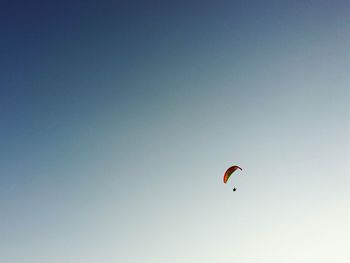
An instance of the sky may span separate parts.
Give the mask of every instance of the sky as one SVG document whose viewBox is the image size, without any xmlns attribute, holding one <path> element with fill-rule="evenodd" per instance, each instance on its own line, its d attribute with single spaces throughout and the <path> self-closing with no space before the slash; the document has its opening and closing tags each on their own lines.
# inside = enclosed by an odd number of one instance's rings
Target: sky
<svg viewBox="0 0 350 263">
<path fill-rule="evenodd" d="M 5 1 L 1 2 L 0 15 L 0 261 L 10 263 L 61 263 L 208 262 L 273 262 L 344 263 L 350 261 L 350 155 L 349 74 L 350 64 L 349 1 L 44 1 Z M 226 185 L 221 181 L 225 170 L 235 164 L 243 168 L 232 176 Z"/>
</svg>

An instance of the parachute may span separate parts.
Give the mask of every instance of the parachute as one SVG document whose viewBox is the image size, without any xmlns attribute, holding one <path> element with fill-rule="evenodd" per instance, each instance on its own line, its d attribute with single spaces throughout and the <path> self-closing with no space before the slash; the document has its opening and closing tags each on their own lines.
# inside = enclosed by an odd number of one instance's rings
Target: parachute
<svg viewBox="0 0 350 263">
<path fill-rule="evenodd" d="M 225 173 L 223 178 L 223 182 L 226 184 L 228 180 L 232 174 L 232 173 L 236 171 L 237 169 L 241 170 L 243 169 L 238 166 L 232 166 L 228 168 Z"/>
</svg>

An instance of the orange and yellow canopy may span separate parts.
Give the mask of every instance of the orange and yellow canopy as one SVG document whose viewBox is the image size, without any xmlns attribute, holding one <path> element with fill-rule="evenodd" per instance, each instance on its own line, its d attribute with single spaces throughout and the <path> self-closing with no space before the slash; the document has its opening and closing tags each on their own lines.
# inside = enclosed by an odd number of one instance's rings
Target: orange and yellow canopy
<svg viewBox="0 0 350 263">
<path fill-rule="evenodd" d="M 238 169 L 243 170 L 238 166 L 232 166 L 228 168 L 225 173 L 223 178 L 223 182 L 226 184 L 232 173 L 236 171 Z"/>
</svg>

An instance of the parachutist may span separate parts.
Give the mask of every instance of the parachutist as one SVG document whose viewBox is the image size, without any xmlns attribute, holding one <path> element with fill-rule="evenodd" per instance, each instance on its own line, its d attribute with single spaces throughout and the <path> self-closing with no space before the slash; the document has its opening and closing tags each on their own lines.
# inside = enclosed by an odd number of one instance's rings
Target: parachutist
<svg viewBox="0 0 350 263">
<path fill-rule="evenodd" d="M 238 169 L 242 171 L 242 167 L 241 169 L 240 167 L 235 165 L 236 166 L 232 166 L 227 169 L 225 173 L 223 178 L 223 182 L 226 184 L 231 175 Z M 236 191 L 236 188 L 235 187 L 231 190 Z"/>
</svg>

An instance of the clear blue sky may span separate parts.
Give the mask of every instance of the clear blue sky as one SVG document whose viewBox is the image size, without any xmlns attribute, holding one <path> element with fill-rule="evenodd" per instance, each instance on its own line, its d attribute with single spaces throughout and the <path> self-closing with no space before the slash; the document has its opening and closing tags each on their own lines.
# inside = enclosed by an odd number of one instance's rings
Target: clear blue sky
<svg viewBox="0 0 350 263">
<path fill-rule="evenodd" d="M 349 263 L 350 227 L 349 136 L 350 38 L 349 3 L 344 1 L 58 1 L 2 1 L 0 11 L 0 263 L 64 263 L 215 262 Z M 227 186 L 221 182 L 226 168 L 234 164 L 240 165 L 244 171 L 233 175 Z"/>
</svg>

